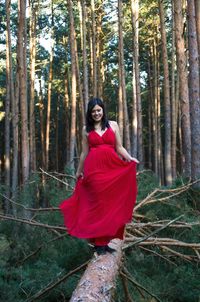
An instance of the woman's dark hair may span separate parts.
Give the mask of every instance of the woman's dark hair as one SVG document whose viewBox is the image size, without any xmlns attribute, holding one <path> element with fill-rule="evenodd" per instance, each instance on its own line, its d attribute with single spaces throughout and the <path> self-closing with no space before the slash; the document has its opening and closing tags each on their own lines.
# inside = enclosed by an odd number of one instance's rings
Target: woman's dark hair
<svg viewBox="0 0 200 302">
<path fill-rule="evenodd" d="M 92 110 L 95 106 L 96 105 L 100 106 L 103 110 L 102 125 L 102 130 L 105 130 L 105 128 L 109 128 L 110 126 L 107 118 L 106 115 L 105 107 L 103 101 L 99 98 L 92 98 L 88 103 L 87 111 L 86 116 L 86 131 L 89 132 L 93 130 L 94 130 L 94 126 L 95 122 L 92 117 Z"/>
</svg>

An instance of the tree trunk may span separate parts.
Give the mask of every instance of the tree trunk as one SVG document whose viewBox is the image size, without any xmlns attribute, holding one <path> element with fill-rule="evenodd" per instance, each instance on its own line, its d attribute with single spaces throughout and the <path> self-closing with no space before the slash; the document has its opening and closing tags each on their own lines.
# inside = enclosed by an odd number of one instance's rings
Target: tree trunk
<svg viewBox="0 0 200 302">
<path fill-rule="evenodd" d="M 172 148 L 171 152 L 172 172 L 172 178 L 175 179 L 176 177 L 176 151 L 177 131 L 177 113 L 176 108 L 177 108 L 176 104 L 175 87 L 175 35 L 174 16 L 174 1 L 172 1 L 172 46 L 171 65 L 171 106 L 172 110 L 171 110 L 172 130 Z"/>
<path fill-rule="evenodd" d="M 26 72 L 26 68 L 25 64 L 26 60 L 24 49 L 26 49 L 26 46 L 24 34 L 26 31 L 26 22 L 25 18 L 26 6 L 26 0 L 18 0 L 18 12 L 19 16 L 18 35 L 18 45 L 19 53 L 18 60 L 19 68 L 19 72 L 20 96 L 19 94 L 20 99 L 21 121 L 21 142 L 22 174 L 22 182 L 24 183 L 28 180 L 30 171 L 30 166 L 29 168 L 30 160 L 29 142 L 28 131 L 28 119 L 27 96 L 27 91 Z"/>
<path fill-rule="evenodd" d="M 195 0 L 195 10 L 196 22 L 197 36 L 198 46 L 199 58 L 200 56 L 200 2 L 199 0 Z"/>
<path fill-rule="evenodd" d="M 191 144 L 192 148 L 191 157 L 191 164 L 192 162 L 191 169 L 192 179 L 194 180 L 200 178 L 200 146 L 199 142 L 200 134 L 200 103 L 199 70 L 199 62 L 198 51 L 197 36 L 195 15 L 195 11 L 194 0 L 187 1 L 188 29 L 189 56 L 189 89 L 190 101 L 191 123 Z M 200 187 L 199 183 L 197 187 Z"/>
<path fill-rule="evenodd" d="M 93 71 L 93 77 L 92 81 L 93 93 L 93 97 L 97 97 L 97 67 L 96 50 L 96 31 L 95 10 L 95 5 L 94 0 L 91 0 L 91 10 L 92 28 L 92 53 Z"/>
<path fill-rule="evenodd" d="M 138 157 L 137 153 L 138 147 L 137 148 L 138 143 L 137 136 L 138 131 L 137 106 L 138 103 L 137 98 L 137 94 L 136 75 L 136 59 L 138 60 L 138 11 L 138 7 L 136 7 L 136 2 L 135 0 L 131 0 L 131 12 L 132 20 L 133 40 L 133 68 L 132 87 L 132 94 L 133 98 L 132 107 L 132 146 L 131 150 L 134 157 Z"/>
<path fill-rule="evenodd" d="M 137 112 L 135 112 L 134 103 L 133 104 L 133 108 L 136 115 L 133 119 L 137 119 L 136 129 L 133 129 L 133 138 L 135 138 L 135 133 L 137 133 L 137 138 L 136 142 L 137 150 L 137 154 L 134 153 L 137 158 L 139 159 L 140 163 L 140 169 L 143 169 L 144 165 L 143 164 L 144 159 L 143 150 L 142 127 L 143 129 L 142 116 L 141 98 L 140 85 L 140 80 L 139 59 L 139 40 L 138 36 L 139 30 L 139 0 L 131 0 L 132 21 L 133 33 L 133 57 L 134 71 L 133 76 L 135 76 L 135 92 L 137 108 Z M 135 124 L 135 122 L 132 123 Z"/>
<path fill-rule="evenodd" d="M 122 261 L 122 250 L 121 252 L 122 242 L 119 240 L 113 240 L 113 245 L 115 241 L 115 247 L 116 251 L 112 254 L 108 253 L 104 255 L 98 256 L 97 258 L 93 258 L 90 262 L 87 268 L 79 282 L 79 283 L 70 300 L 70 302 L 75 302 L 79 301 L 84 302 L 103 302 L 101 301 L 107 302 L 111 302 L 114 294 L 115 284 L 116 278 L 120 269 Z"/>
<path fill-rule="evenodd" d="M 46 159 L 45 152 L 45 137 L 44 120 L 44 109 L 43 96 L 42 89 L 41 78 L 39 81 L 39 107 L 40 125 L 40 129 L 41 147 L 41 151 L 42 167 L 44 170 L 45 166 L 45 157 Z"/>
<path fill-rule="evenodd" d="M 33 2 L 29 0 L 30 16 L 30 167 L 31 171 L 35 171 L 36 169 L 36 154 L 35 135 L 35 84 L 35 72 L 36 52 L 36 14 L 37 8 Z"/>
<path fill-rule="evenodd" d="M 19 122 L 19 71 L 18 68 L 16 74 L 15 79 L 15 92 L 14 89 L 13 75 L 12 74 L 11 85 L 11 91 L 13 91 L 12 104 L 12 123 L 13 143 L 13 152 L 12 171 L 12 199 L 15 200 L 16 195 L 17 191 L 18 181 L 18 175 L 19 159 L 18 155 L 19 151 L 19 126 L 18 128 Z M 17 46 L 17 54 L 18 52 L 18 44 Z M 12 208 L 15 209 L 15 207 Z"/>
<path fill-rule="evenodd" d="M 184 25 L 182 11 L 182 0 L 174 1 L 174 18 L 175 26 L 176 46 L 176 50 L 177 66 L 179 78 L 179 95 L 181 111 L 181 117 L 180 115 L 181 121 L 182 135 L 183 143 L 182 141 L 183 149 L 183 172 L 187 177 L 191 177 L 191 138 L 190 117 L 189 100 L 188 81 L 187 60 L 185 50 L 185 45 L 183 31 Z"/>
<path fill-rule="evenodd" d="M 70 21 L 70 41 L 71 61 L 71 72 L 72 76 L 71 101 L 71 122 L 70 143 L 70 148 L 69 161 L 69 165 L 71 169 L 74 169 L 74 165 L 75 147 L 76 124 L 76 81 L 77 83 L 76 76 L 76 59 L 75 44 L 75 40 L 74 31 L 75 33 L 74 26 L 74 19 L 73 14 L 72 1 L 68 0 L 68 6 Z"/>
<path fill-rule="evenodd" d="M 96 49 L 97 67 L 97 96 L 100 98 L 102 98 L 103 94 L 103 83 L 102 64 L 102 54 L 104 46 L 105 43 L 102 40 L 103 35 L 102 30 L 102 20 L 104 15 L 103 6 L 102 0 L 98 3 L 97 19 L 96 24 L 97 29 L 96 32 Z"/>
<path fill-rule="evenodd" d="M 148 86 L 149 94 L 148 111 L 148 130 L 149 128 L 148 135 L 148 163 L 147 161 L 148 167 L 149 169 L 153 170 L 152 159 L 152 148 L 153 150 L 152 136 L 153 130 L 152 132 L 153 127 L 152 123 L 153 119 L 152 116 L 153 118 L 152 106 L 154 98 L 153 95 L 153 91 L 152 76 L 151 65 L 151 61 L 149 58 L 148 63 L 148 72 L 147 70 L 148 76 Z"/>
<path fill-rule="evenodd" d="M 83 51 L 82 49 L 83 55 L 83 95 L 84 99 L 85 111 L 86 113 L 88 101 L 89 100 L 88 77 L 88 69 L 87 56 L 87 52 L 86 35 L 87 32 L 86 27 L 86 5 L 85 0 L 82 0 L 82 27 L 83 33 L 82 31 L 83 41 Z"/>
<path fill-rule="evenodd" d="M 163 149 L 161 135 L 161 107 L 160 84 L 159 80 L 160 78 L 160 64 L 158 59 L 157 62 L 157 78 L 158 76 L 157 85 L 158 83 L 157 90 L 157 112 L 158 116 L 157 118 L 158 144 L 158 169 L 159 181 L 160 185 L 163 185 L 164 183 L 164 170 L 163 153 Z"/>
<path fill-rule="evenodd" d="M 12 101 L 11 98 L 11 75 L 12 71 L 11 60 L 12 60 L 11 53 L 11 42 L 10 21 L 10 0 L 6 0 L 6 53 L 6 91 L 5 112 L 5 162 L 4 164 L 5 174 L 6 195 L 9 199 L 10 195 L 11 180 L 10 175 L 10 150 L 10 118 L 11 114 L 10 110 Z M 7 200 L 5 200 L 4 209 L 5 209 L 5 213 L 9 213 L 9 208 L 10 208 L 9 204 Z"/>
<path fill-rule="evenodd" d="M 80 75 L 79 63 L 77 49 L 76 34 L 74 30 L 75 51 L 76 63 L 76 74 L 78 87 L 79 93 L 80 102 L 79 103 L 79 109 L 81 117 L 81 123 L 82 125 L 85 124 L 85 110 L 83 94 L 83 89 L 81 80 Z"/>
<path fill-rule="evenodd" d="M 153 39 L 152 61 L 153 75 L 153 88 L 154 86 L 153 93 L 154 91 L 153 96 L 154 98 L 152 106 L 153 108 L 152 110 L 153 114 L 152 118 L 153 132 L 153 138 L 154 158 L 154 170 L 156 175 L 159 176 L 158 167 L 158 76 L 157 69 L 158 61 L 157 46 L 156 41 L 157 40 Z"/>
<path fill-rule="evenodd" d="M 60 156 L 59 147 L 59 119 L 60 103 L 60 95 L 58 95 L 57 99 L 56 110 L 55 127 L 56 134 L 55 137 L 55 143 L 56 147 L 55 145 L 56 157 L 55 155 L 56 159 L 55 161 L 56 163 L 56 171 L 59 171 L 59 160 Z"/>
<path fill-rule="evenodd" d="M 70 136 L 70 112 L 69 95 L 69 87 L 68 72 L 68 68 L 66 68 L 64 83 L 65 92 L 64 97 L 64 104 L 65 112 L 64 117 L 65 129 L 65 147 L 66 145 L 65 151 L 66 149 L 65 159 L 66 161 L 64 162 L 68 163 L 69 161 L 69 154 Z"/>
<path fill-rule="evenodd" d="M 162 0 L 159 0 L 159 4 L 160 24 L 161 28 L 162 48 L 162 54 L 164 73 L 164 101 L 165 131 L 165 150 L 164 154 L 165 162 L 165 179 L 166 185 L 171 185 L 172 181 L 171 166 L 171 114 L 170 99 L 170 95 L 169 74 L 168 62 L 167 45 L 166 32 L 165 25 L 164 8 Z"/>
<path fill-rule="evenodd" d="M 122 94 L 123 105 L 124 121 L 124 131 L 125 129 L 124 138 L 124 143 L 126 148 L 129 153 L 131 152 L 130 141 L 129 121 L 127 106 L 126 94 L 125 79 L 125 75 L 124 56 L 124 48 L 123 37 L 122 26 L 123 22 L 122 5 L 122 0 L 118 0 L 118 19 L 119 29 L 118 27 L 119 33 L 119 64 L 120 80 L 121 78 L 120 85 L 122 87 L 120 87 Z"/>
<path fill-rule="evenodd" d="M 54 24 L 54 17 L 53 0 L 51 0 L 51 37 L 52 41 L 50 53 L 49 73 L 48 90 L 48 96 L 47 109 L 46 128 L 46 136 L 45 155 L 45 166 L 47 171 L 49 167 L 49 155 L 50 137 L 50 125 L 51 119 L 50 121 L 51 113 L 51 100 L 52 90 L 53 72 L 53 66 L 54 48 L 54 28 L 53 30 Z"/>
</svg>

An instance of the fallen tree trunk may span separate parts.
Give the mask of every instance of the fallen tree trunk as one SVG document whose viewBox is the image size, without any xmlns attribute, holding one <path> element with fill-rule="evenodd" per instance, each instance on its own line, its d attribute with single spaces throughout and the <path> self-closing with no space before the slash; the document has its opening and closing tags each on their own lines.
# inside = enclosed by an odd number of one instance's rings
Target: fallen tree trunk
<svg viewBox="0 0 200 302">
<path fill-rule="evenodd" d="M 111 242 L 111 247 L 117 250 L 113 253 L 107 253 L 104 255 L 94 255 L 78 284 L 69 302 L 110 302 L 114 294 L 115 285 L 116 279 L 120 270 L 122 262 L 122 247 L 123 241 L 115 239 Z"/>
</svg>

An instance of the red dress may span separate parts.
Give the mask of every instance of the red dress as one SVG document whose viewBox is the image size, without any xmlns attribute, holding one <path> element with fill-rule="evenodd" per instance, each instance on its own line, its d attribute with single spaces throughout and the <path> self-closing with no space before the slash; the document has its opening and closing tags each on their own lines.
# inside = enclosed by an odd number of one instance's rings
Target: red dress
<svg viewBox="0 0 200 302">
<path fill-rule="evenodd" d="M 125 224 L 132 220 L 132 214 L 137 195 L 136 172 L 136 161 L 127 162 L 121 159 L 115 151 L 115 133 L 110 126 L 101 137 L 95 130 L 88 133 L 89 152 L 84 162 L 84 178 L 80 178 L 77 182 L 72 196 L 65 200 L 60 204 L 60 208 L 64 216 L 64 220 L 68 233 L 79 238 L 86 238 L 101 245 L 107 243 L 113 238 L 118 238 L 123 239 L 123 232 Z"/>
</svg>

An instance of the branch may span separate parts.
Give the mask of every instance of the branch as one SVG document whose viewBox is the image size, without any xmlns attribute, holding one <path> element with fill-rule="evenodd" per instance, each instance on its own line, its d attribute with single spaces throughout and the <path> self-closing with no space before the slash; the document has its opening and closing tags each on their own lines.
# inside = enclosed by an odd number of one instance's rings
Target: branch
<svg viewBox="0 0 200 302">
<path fill-rule="evenodd" d="M 29 302 L 37 300 L 37 299 L 42 297 L 45 294 L 51 290 L 64 281 L 73 274 L 77 272 L 86 266 L 89 262 L 90 261 L 87 261 L 75 269 L 71 271 L 56 281 L 49 283 L 46 287 L 42 289 L 34 295 L 27 300 L 26 302 Z"/>
<path fill-rule="evenodd" d="M 36 250 L 32 252 L 24 258 L 17 263 L 16 265 L 21 265 L 30 258 L 35 255 L 45 246 L 47 246 L 47 244 L 51 243 L 66 236 L 68 234 L 64 234 L 57 236 L 57 237 L 50 240 L 45 243 L 40 245 Z"/>
<path fill-rule="evenodd" d="M 40 169 L 42 172 L 43 173 L 58 181 L 63 184 L 69 187 L 73 190 L 74 190 L 74 187 L 73 187 L 66 182 L 65 182 L 54 176 L 48 173 L 41 168 Z"/>
<path fill-rule="evenodd" d="M 181 215 L 176 218 L 172 220 L 165 225 L 158 229 L 154 231 L 148 235 L 136 241 L 135 242 L 128 245 L 124 247 L 123 246 L 123 250 L 127 249 L 136 245 L 146 240 L 156 234 L 162 230 L 166 228 L 171 224 L 178 220 L 185 215 Z"/>
<path fill-rule="evenodd" d="M 126 268 L 124 267 L 122 271 L 120 273 L 131 282 L 131 283 L 140 288 L 156 299 L 157 301 L 161 302 L 161 301 L 158 297 L 151 293 L 143 286 L 134 280 Z"/>
<path fill-rule="evenodd" d="M 171 189 L 164 189 L 166 190 L 160 189 L 156 189 L 143 200 L 136 205 L 134 209 L 134 211 L 135 211 L 143 205 L 146 204 L 154 203 L 154 202 L 167 200 L 175 196 L 179 195 L 187 190 L 192 186 L 197 183 L 200 182 L 200 179 L 196 180 L 180 187 L 179 188 Z M 171 195 L 166 197 L 149 200 L 152 196 L 156 194 L 157 192 L 164 193 L 171 193 L 175 192 L 175 193 Z"/>
<path fill-rule="evenodd" d="M 171 240 L 173 239 L 168 238 L 165 240 L 162 239 L 164 238 L 160 238 L 152 237 L 154 238 L 149 238 L 144 240 L 144 238 L 141 238 L 138 240 L 129 245 L 123 247 L 123 250 L 134 246 L 137 244 L 140 246 L 153 245 L 161 246 L 165 245 L 172 246 L 176 246 L 180 247 L 196 249 L 200 249 L 200 243 L 188 243 L 176 240 Z M 130 242 L 130 238 L 128 241 Z"/>
<path fill-rule="evenodd" d="M 162 224 L 170 220 L 164 220 L 161 222 L 162 221 L 155 222 L 139 223 L 140 222 L 134 223 L 135 222 L 129 223 L 126 228 L 131 230 L 132 228 L 135 229 L 154 227 L 160 227 L 164 225 Z M 176 228 L 187 228 L 191 229 L 193 226 L 200 225 L 200 222 L 189 223 L 183 222 L 176 222 L 178 223 L 169 225 L 169 227 Z"/>
<path fill-rule="evenodd" d="M 16 202 L 9 198 L 5 195 L 0 193 L 0 195 L 10 202 L 11 203 L 16 205 L 24 209 L 25 210 L 33 212 L 38 212 L 53 211 L 57 211 L 61 210 L 57 207 L 43 208 L 29 208 L 23 205 Z"/>
<path fill-rule="evenodd" d="M 34 226 L 46 228 L 53 230 L 57 230 L 66 231 L 66 228 L 65 227 L 53 226 L 50 225 L 37 222 L 34 222 L 30 220 L 28 220 L 21 218 L 16 218 L 11 216 L 1 215 L 0 213 L 0 219 L 6 220 L 10 220 L 23 223 L 28 224 Z"/>
<path fill-rule="evenodd" d="M 148 252 L 152 253 L 161 258 L 165 260 L 171 264 L 176 266 L 178 265 L 173 262 L 169 260 L 169 259 L 162 255 L 150 249 L 148 249 L 142 246 L 139 246 L 140 248 Z"/>
</svg>

